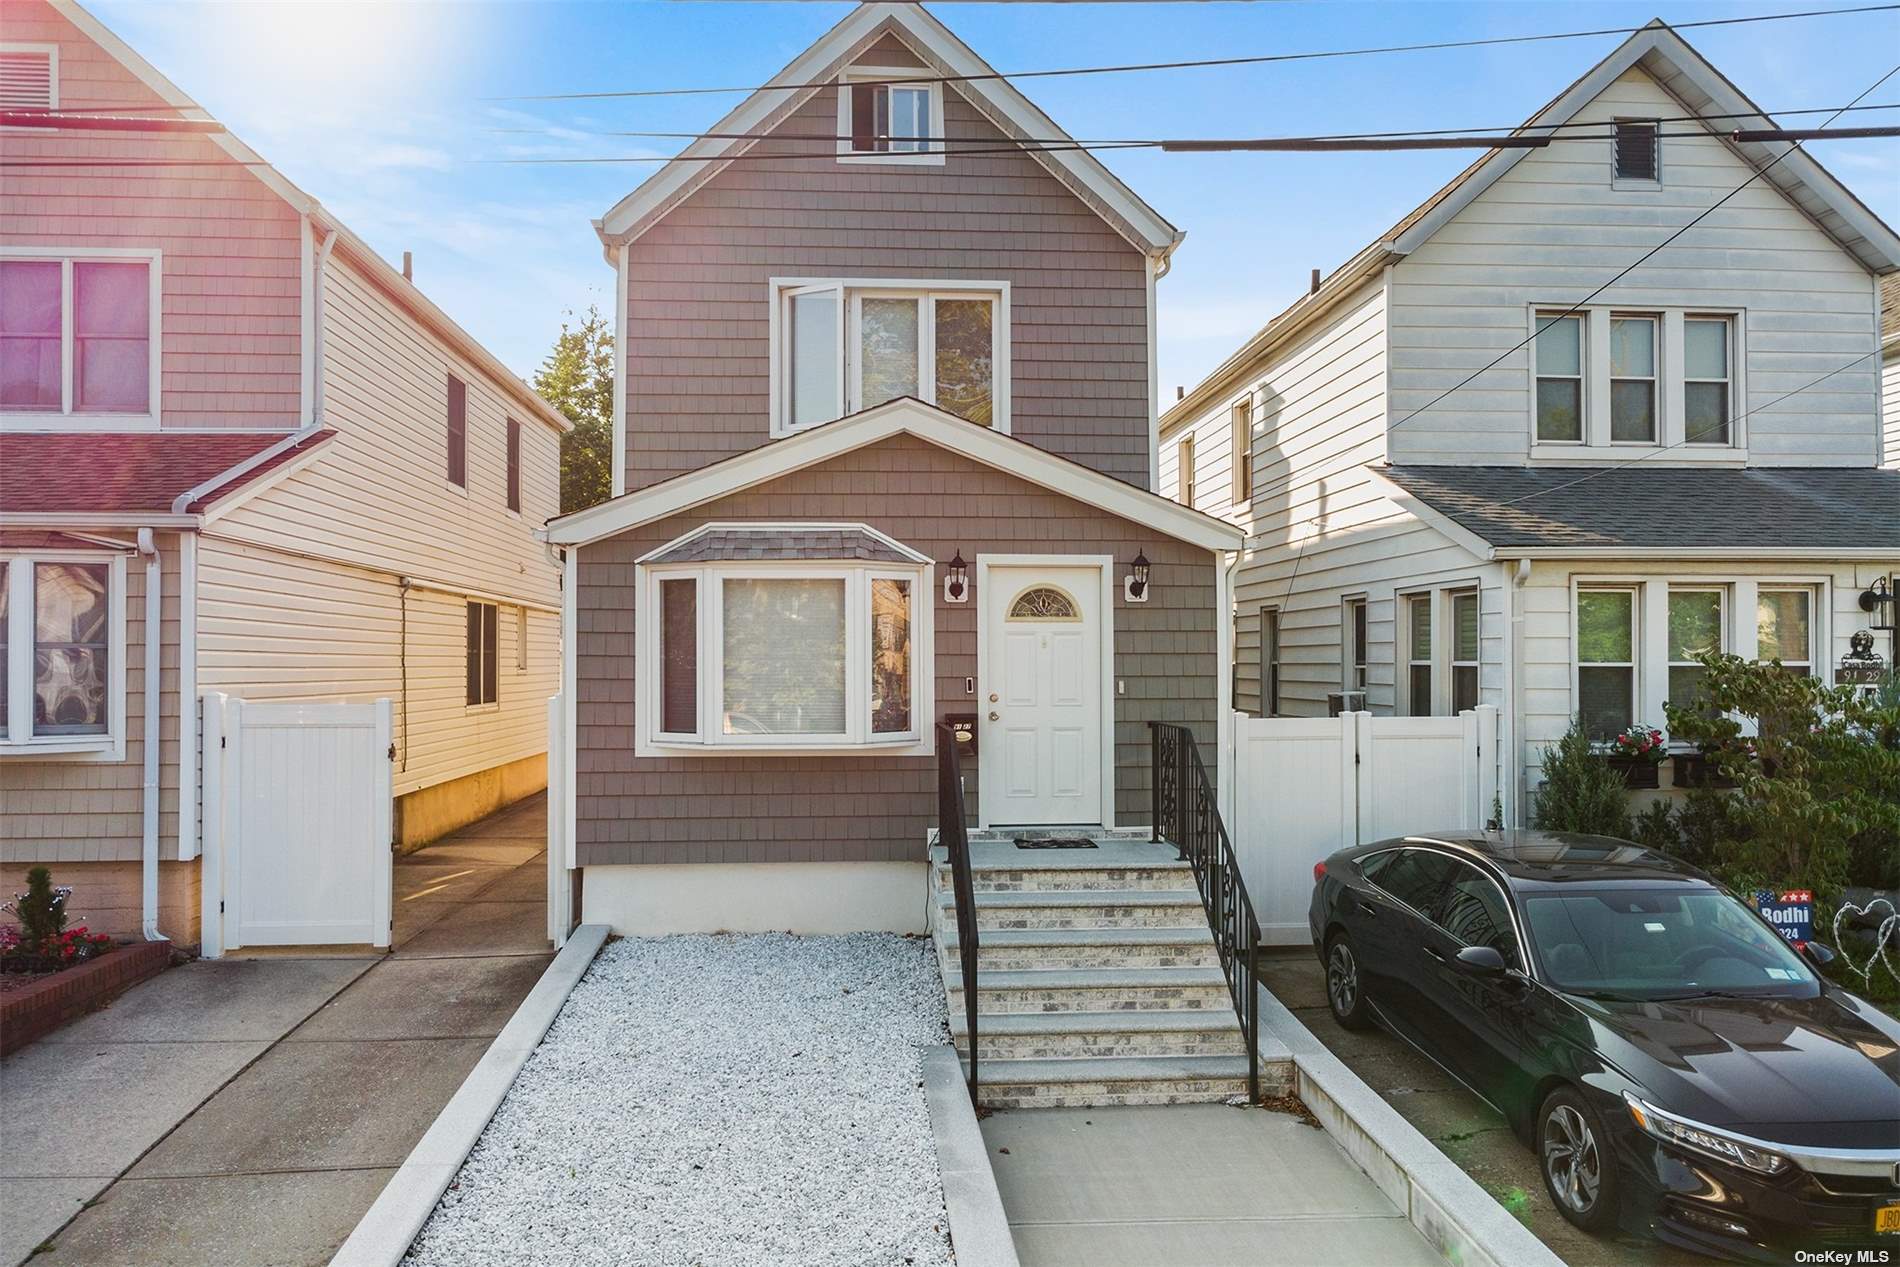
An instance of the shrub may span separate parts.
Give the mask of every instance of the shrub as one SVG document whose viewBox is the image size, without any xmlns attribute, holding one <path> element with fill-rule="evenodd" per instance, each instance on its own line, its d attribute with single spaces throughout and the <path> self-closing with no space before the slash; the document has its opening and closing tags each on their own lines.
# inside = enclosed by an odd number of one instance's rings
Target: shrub
<svg viewBox="0 0 1900 1267">
<path fill-rule="evenodd" d="M 1580 725 L 1575 720 L 1560 741 L 1546 748 L 1542 758 L 1543 786 L 1537 794 L 1533 822 L 1541 830 L 1604 835 L 1627 838 L 1630 828 L 1625 783 L 1622 776 L 1595 752 Z"/>
<path fill-rule="evenodd" d="M 70 888 L 52 886 L 49 869 L 44 866 L 34 866 L 27 873 L 28 890 L 0 908 L 12 912 L 20 922 L 23 943 L 32 948 L 60 935 L 67 923 L 65 904 L 71 893 Z"/>
<path fill-rule="evenodd" d="M 1676 815 L 1668 801 L 1659 799 L 1651 802 L 1644 810 L 1633 818 L 1630 825 L 1630 838 L 1650 849 L 1680 857 L 1682 853 L 1682 838 Z"/>
</svg>

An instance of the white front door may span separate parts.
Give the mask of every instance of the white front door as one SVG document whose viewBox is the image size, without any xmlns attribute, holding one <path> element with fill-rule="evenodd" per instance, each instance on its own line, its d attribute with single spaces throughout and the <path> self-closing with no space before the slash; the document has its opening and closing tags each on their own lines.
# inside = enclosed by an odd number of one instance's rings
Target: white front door
<svg viewBox="0 0 1900 1267">
<path fill-rule="evenodd" d="M 980 779 L 978 794 L 982 822 L 992 825 L 1102 824 L 1103 652 L 1102 572 L 1098 567 L 991 566 L 977 595 L 983 618 L 985 680 L 980 685 Z"/>
</svg>

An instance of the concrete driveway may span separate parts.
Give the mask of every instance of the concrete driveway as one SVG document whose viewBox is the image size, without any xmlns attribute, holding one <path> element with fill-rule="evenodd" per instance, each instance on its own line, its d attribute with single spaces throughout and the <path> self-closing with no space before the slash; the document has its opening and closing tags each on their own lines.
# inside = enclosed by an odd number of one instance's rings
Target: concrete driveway
<svg viewBox="0 0 1900 1267">
<path fill-rule="evenodd" d="M 197 962 L 162 973 L 103 1010 L 0 1063 L 0 1116 L 7 1144 L 0 1152 L 0 1263 L 14 1264 L 41 1248 L 35 1267 L 271 1266 L 326 1263 L 551 961 L 545 930 L 545 801 L 537 795 L 396 863 L 394 949 L 388 956 L 298 952 Z"/>
<path fill-rule="evenodd" d="M 1519 1142 L 1503 1118 L 1406 1043 L 1380 1029 L 1357 1032 L 1347 1031 L 1333 1020 L 1325 1001 L 1324 973 L 1316 955 L 1306 947 L 1262 952 L 1261 971 L 1264 984 L 1330 1051 L 1572 1267 L 1655 1267 L 1709 1263 L 1708 1259 L 1649 1240 L 1623 1236 L 1598 1238 L 1580 1231 L 1563 1219 L 1544 1192 L 1535 1155 Z"/>
</svg>

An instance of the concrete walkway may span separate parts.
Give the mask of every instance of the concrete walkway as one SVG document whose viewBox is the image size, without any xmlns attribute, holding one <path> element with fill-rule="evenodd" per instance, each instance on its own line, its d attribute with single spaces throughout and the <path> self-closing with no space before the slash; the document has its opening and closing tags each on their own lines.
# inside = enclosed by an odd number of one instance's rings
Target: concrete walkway
<svg viewBox="0 0 1900 1267">
<path fill-rule="evenodd" d="M 13 1265 L 50 1240 L 35 1267 L 283 1266 L 326 1263 L 550 962 L 545 926 L 545 802 L 537 795 L 396 863 L 393 953 L 389 956 L 304 952 L 198 962 L 165 972 L 108 1007 L 0 1063 L 0 1263 Z"/>
<path fill-rule="evenodd" d="M 1382 1267 L 1444 1267 L 1441 1258 L 1324 1132 L 1283 1113 L 1218 1105 L 1169 1106 L 1003 1111 L 983 1120 L 981 1127 L 1022 1267 L 1217 1267 L 1222 1264 L 1299 1267 L 1317 1263 L 1378 1264 Z"/>
</svg>

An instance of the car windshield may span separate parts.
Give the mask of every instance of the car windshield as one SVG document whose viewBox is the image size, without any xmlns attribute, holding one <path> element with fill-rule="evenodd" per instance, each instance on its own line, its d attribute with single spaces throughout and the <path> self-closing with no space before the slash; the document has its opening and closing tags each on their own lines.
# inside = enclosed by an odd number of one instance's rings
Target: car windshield
<svg viewBox="0 0 1900 1267">
<path fill-rule="evenodd" d="M 1527 930 L 1548 982 L 1560 990 L 1641 1000 L 1721 995 L 1812 997 L 1820 989 L 1816 976 L 1786 942 L 1732 895 L 1714 890 L 1674 891 L 1606 887 L 1524 897 Z"/>
</svg>

